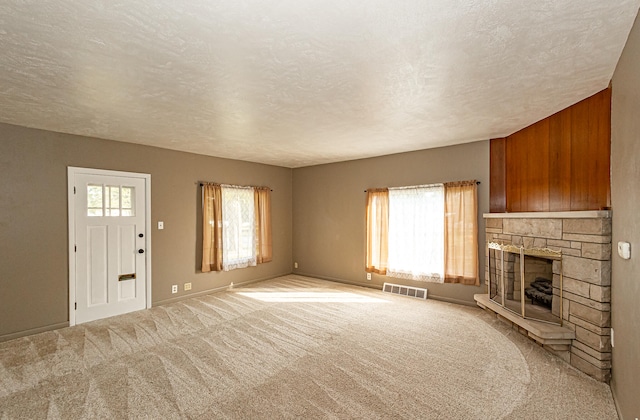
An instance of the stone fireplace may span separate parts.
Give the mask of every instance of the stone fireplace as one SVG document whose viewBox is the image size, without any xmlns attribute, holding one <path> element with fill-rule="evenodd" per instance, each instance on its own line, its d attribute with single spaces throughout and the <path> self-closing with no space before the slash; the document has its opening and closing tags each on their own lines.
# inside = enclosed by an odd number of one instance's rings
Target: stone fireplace
<svg viewBox="0 0 640 420">
<path fill-rule="evenodd" d="M 488 290 L 486 295 L 475 295 L 478 305 L 492 313 L 581 371 L 601 381 L 610 380 L 611 358 L 610 325 L 611 255 L 611 211 L 581 211 L 575 212 L 532 213 L 490 213 L 484 215 L 487 245 L 485 278 Z M 496 277 L 496 254 L 490 250 L 502 247 L 509 250 L 506 266 L 510 264 L 516 268 L 511 269 L 513 281 L 504 282 L 506 302 L 520 304 L 523 298 L 532 310 L 548 311 L 557 316 L 553 323 L 521 316 L 516 308 L 507 309 L 489 296 L 496 296 L 496 290 L 491 290 L 490 275 Z M 519 251 L 526 259 L 522 266 L 527 279 L 523 282 L 520 275 Z M 558 257 L 550 264 L 544 256 L 545 249 Z M 543 256 L 535 255 L 542 250 Z"/>
</svg>

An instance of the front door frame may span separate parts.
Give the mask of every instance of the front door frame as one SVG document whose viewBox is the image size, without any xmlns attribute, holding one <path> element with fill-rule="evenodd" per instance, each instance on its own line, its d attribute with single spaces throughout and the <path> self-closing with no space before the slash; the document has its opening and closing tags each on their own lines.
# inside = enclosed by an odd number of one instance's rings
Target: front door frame
<svg viewBox="0 0 640 420">
<path fill-rule="evenodd" d="M 76 306 L 76 254 L 75 235 L 76 231 L 75 226 L 75 178 L 77 174 L 130 177 L 135 178 L 142 178 L 145 182 L 145 215 L 146 245 L 145 260 L 146 270 L 145 301 L 147 309 L 151 308 L 152 304 L 151 299 L 151 229 L 151 175 L 142 173 L 127 172 L 89 168 L 73 167 L 69 166 L 67 171 L 68 183 L 68 251 L 69 259 L 68 263 L 69 281 L 69 326 L 76 325 L 76 318 L 75 314 Z"/>
</svg>

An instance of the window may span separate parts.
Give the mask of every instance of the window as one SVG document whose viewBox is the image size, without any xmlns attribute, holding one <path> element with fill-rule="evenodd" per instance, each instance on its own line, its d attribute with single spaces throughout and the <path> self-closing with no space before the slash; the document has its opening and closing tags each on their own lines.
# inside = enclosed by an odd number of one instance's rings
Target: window
<svg viewBox="0 0 640 420">
<path fill-rule="evenodd" d="M 251 266 L 272 261 L 271 228 L 270 189 L 263 187 L 247 187 L 213 184 L 203 184 L 203 248 L 202 271 L 224 271 Z"/>
<path fill-rule="evenodd" d="M 471 284 L 479 285 L 477 258 L 477 189 L 475 181 L 460 182 L 411 187 L 367 190 L 367 247 L 366 270 L 395 277 L 415 280 Z"/>
<path fill-rule="evenodd" d="M 134 188 L 129 186 L 118 186 L 89 184 L 87 187 L 87 216 L 94 217 L 100 217 L 104 216 L 111 217 L 118 217 L 116 216 L 128 217 L 135 216 L 134 207 Z"/>
<path fill-rule="evenodd" d="M 404 188 L 389 188 L 389 194 L 388 275 L 394 277 L 442 282 L 444 275 L 444 188 L 441 184 L 431 186 Z"/>
<path fill-rule="evenodd" d="M 223 270 L 227 271 L 233 269 L 256 265 L 255 228 L 254 219 L 255 215 L 254 196 L 253 188 L 245 187 L 222 186 L 221 193 L 222 198 Z"/>
</svg>

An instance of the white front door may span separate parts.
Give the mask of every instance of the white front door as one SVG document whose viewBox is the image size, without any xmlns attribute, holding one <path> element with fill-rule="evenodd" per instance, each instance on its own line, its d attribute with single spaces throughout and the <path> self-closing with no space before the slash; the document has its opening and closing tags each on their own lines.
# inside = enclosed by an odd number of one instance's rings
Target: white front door
<svg viewBox="0 0 640 420">
<path fill-rule="evenodd" d="M 70 319 L 72 325 L 143 309 L 147 306 L 147 264 L 148 260 L 147 202 L 148 175 L 69 168 L 70 186 L 73 180 L 73 200 L 74 226 L 72 238 L 74 262 L 69 269 L 74 271 L 75 284 L 70 284 L 71 288 L 75 287 L 75 300 L 72 305 Z"/>
</svg>

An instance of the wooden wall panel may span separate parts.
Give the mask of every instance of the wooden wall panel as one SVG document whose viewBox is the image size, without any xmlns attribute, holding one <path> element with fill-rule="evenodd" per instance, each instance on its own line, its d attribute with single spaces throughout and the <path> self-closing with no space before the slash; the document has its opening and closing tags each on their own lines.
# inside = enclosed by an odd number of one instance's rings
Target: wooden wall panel
<svg viewBox="0 0 640 420">
<path fill-rule="evenodd" d="M 558 211 L 599 210 L 610 206 L 610 118 L 611 89 L 608 88 L 574 105 L 505 138 L 491 140 L 491 161 L 490 168 L 491 178 L 490 199 L 492 212 Z"/>
<path fill-rule="evenodd" d="M 521 207 L 521 197 L 526 194 L 526 184 L 523 184 L 522 167 L 525 160 L 526 152 L 522 144 L 526 142 L 525 136 L 521 135 L 510 136 L 507 140 L 506 155 L 506 196 L 508 197 L 506 207 L 507 212 L 517 212 L 524 211 Z M 517 165 L 512 163 L 517 161 Z"/>
<path fill-rule="evenodd" d="M 591 208 L 599 207 L 610 207 L 610 149 L 611 115 L 610 111 L 611 103 L 611 89 L 607 89 L 602 95 L 598 95 L 590 102 L 589 117 L 590 128 L 589 155 L 598 157 L 599 158 L 590 160 L 589 177 L 589 183 L 590 187 L 589 194 L 589 204 Z M 609 141 L 605 142 L 599 140 L 606 137 Z"/>
<path fill-rule="evenodd" d="M 502 213 L 506 211 L 506 180 L 505 176 L 506 140 L 504 137 L 499 139 L 491 139 L 490 144 L 490 212 L 497 213 Z"/>
<path fill-rule="evenodd" d="M 550 189 L 549 193 L 550 197 L 549 208 L 550 211 L 567 211 L 571 210 L 571 202 L 570 197 L 571 163 L 570 159 L 571 153 L 571 108 L 550 116 L 550 138 L 555 140 L 550 142 L 550 170 L 549 174 L 550 180 Z"/>
<path fill-rule="evenodd" d="M 529 186 L 526 205 L 527 211 L 549 211 L 549 174 L 550 170 L 549 147 L 549 119 L 546 119 L 532 126 L 527 139 L 528 143 L 527 170 L 527 182 Z"/>
<path fill-rule="evenodd" d="M 549 139 L 550 121 L 546 119 L 509 136 L 507 140 L 506 157 L 507 166 L 506 171 L 506 209 L 510 212 L 535 211 L 549 211 L 550 189 L 549 185 L 550 173 L 550 143 Z"/>
<path fill-rule="evenodd" d="M 571 131 L 572 135 L 571 140 L 571 164 L 570 185 L 571 210 L 584 210 L 589 209 L 589 185 L 588 181 L 589 177 L 588 171 L 589 167 L 589 103 L 586 101 L 582 101 L 572 106 Z"/>
</svg>

